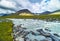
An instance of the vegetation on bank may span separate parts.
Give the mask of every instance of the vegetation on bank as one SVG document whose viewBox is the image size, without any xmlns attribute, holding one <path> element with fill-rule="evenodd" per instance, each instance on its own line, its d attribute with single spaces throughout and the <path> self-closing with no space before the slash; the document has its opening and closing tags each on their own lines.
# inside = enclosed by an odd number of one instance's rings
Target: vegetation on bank
<svg viewBox="0 0 60 41">
<path fill-rule="evenodd" d="M 60 12 L 57 12 L 49 14 L 45 14 L 35 15 L 31 13 L 27 13 L 26 12 L 22 13 L 17 13 L 11 14 L 7 16 L 1 16 L 0 19 L 4 18 L 2 19 L 6 18 L 10 18 L 23 19 L 37 19 L 49 21 L 54 21 L 52 20 L 56 21 L 54 20 L 60 21 Z"/>
<path fill-rule="evenodd" d="M 11 35 L 12 31 L 12 28 L 13 24 L 10 20 L 6 20 L 6 18 L 11 18 L 24 19 L 36 19 L 47 20 L 51 20 L 49 21 L 55 20 L 59 20 L 60 22 L 60 12 L 58 13 L 52 14 L 48 14 L 36 15 L 29 13 L 30 14 L 26 13 L 27 14 L 24 13 L 20 14 L 22 13 L 18 14 L 17 13 L 5 16 L 0 16 L 0 41 L 13 41 L 13 36 Z M 1 21 L 2 21 L 2 22 L 1 23 Z"/>
<path fill-rule="evenodd" d="M 16 13 L 8 14 L 10 15 L 1 16 L 0 19 L 3 18 L 15 18 L 19 19 L 17 18 L 22 19 L 37 19 L 48 20 L 49 19 L 50 20 L 54 20 L 52 19 L 56 20 L 54 19 L 60 20 L 60 10 L 59 10 L 52 12 L 47 12 L 40 14 L 42 13 L 38 14 L 40 13 L 33 13 L 28 10 L 28 9 L 25 9 L 18 11 Z"/>
<path fill-rule="evenodd" d="M 12 18 L 23 19 L 37 19 L 46 20 L 50 19 L 48 20 L 60 20 L 60 14 L 55 14 L 57 15 L 32 15 L 28 16 L 18 15 L 12 15 L 0 17 L 1 18 Z"/>
<path fill-rule="evenodd" d="M 2 20 L 2 22 L 0 22 L 0 41 L 13 41 L 13 36 L 12 36 L 12 27 L 13 25 L 11 21 L 4 21 Z M 1 20 L 0 20 L 1 21 Z"/>
</svg>

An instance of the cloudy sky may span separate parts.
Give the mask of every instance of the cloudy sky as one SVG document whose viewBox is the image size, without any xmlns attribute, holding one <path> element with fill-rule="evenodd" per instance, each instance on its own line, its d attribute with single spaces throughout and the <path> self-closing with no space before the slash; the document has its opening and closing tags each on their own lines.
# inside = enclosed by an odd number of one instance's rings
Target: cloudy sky
<svg viewBox="0 0 60 41">
<path fill-rule="evenodd" d="M 47 11 L 54 12 L 52 11 L 60 10 L 60 0 L 0 0 L 0 14 L 6 14 L 13 13 L 22 9 L 27 9 L 31 11 L 32 12 L 37 13 L 41 13 Z"/>
</svg>

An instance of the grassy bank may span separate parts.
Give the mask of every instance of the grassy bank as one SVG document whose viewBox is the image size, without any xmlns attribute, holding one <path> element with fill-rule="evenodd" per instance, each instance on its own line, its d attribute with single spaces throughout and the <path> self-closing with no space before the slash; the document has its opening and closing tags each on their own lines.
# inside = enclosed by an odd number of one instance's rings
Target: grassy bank
<svg viewBox="0 0 60 41">
<path fill-rule="evenodd" d="M 52 19 L 50 20 L 56 19 L 60 20 L 60 14 L 56 15 L 40 15 L 28 16 L 24 16 L 16 15 L 6 16 L 0 17 L 1 18 L 12 18 L 23 19 L 40 19 L 45 20 Z"/>
<path fill-rule="evenodd" d="M 8 21 L 2 21 L 4 22 L 0 22 L 0 41 L 13 41 L 13 38 L 11 34 L 12 32 L 12 27 L 13 25 L 11 21 L 6 22 Z"/>
<path fill-rule="evenodd" d="M 11 18 L 24 19 L 35 19 L 48 20 L 59 20 L 60 22 L 60 12 L 54 12 L 56 13 L 48 14 L 35 15 L 31 13 L 19 13 L 11 14 L 7 16 L 1 16 L 0 19 L 1 19 L 4 18 L 2 19 L 7 18 Z"/>
</svg>

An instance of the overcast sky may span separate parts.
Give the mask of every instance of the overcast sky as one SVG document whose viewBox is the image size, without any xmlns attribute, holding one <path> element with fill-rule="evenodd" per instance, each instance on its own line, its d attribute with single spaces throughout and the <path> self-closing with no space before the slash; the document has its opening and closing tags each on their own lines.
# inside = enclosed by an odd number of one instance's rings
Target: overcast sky
<svg viewBox="0 0 60 41">
<path fill-rule="evenodd" d="M 1 13 L 6 14 L 13 13 L 22 9 L 27 9 L 31 11 L 32 12 L 37 13 L 41 13 L 47 11 L 54 12 L 52 11 L 60 10 L 60 0 L 0 0 L 0 14 L 3 14 Z"/>
</svg>

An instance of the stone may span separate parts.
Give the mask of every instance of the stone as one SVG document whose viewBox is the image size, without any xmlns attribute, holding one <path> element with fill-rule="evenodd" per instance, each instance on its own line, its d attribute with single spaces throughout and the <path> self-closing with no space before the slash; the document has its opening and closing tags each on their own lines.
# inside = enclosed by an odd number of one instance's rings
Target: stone
<svg viewBox="0 0 60 41">
<path fill-rule="evenodd" d="M 39 41 L 36 39 L 32 40 L 35 41 Z"/>
<path fill-rule="evenodd" d="M 47 33 L 42 30 L 43 29 L 39 29 L 36 31 L 40 32 L 41 35 L 48 37 L 50 36 L 50 33 Z"/>
<path fill-rule="evenodd" d="M 27 37 L 26 38 L 25 36 L 24 41 L 30 41 L 32 40 Z"/>
<path fill-rule="evenodd" d="M 30 31 L 31 34 L 36 36 L 36 32 L 35 34 L 33 31 Z"/>
<path fill-rule="evenodd" d="M 55 36 L 60 37 L 60 35 L 59 35 L 55 33 L 54 34 Z"/>
</svg>

